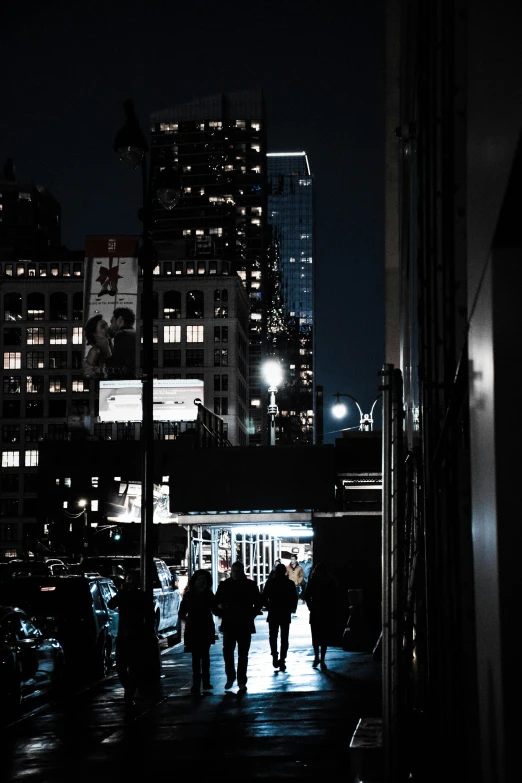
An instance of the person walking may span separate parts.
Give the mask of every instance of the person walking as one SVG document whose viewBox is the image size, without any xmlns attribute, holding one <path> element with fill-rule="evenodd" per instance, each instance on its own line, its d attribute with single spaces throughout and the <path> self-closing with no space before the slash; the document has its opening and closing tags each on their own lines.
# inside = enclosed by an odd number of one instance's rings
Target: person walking
<svg viewBox="0 0 522 783">
<path fill-rule="evenodd" d="M 216 600 L 212 588 L 212 579 L 209 572 L 201 569 L 196 571 L 190 578 L 179 608 L 179 617 L 185 621 L 184 642 L 185 651 L 192 653 L 192 664 L 193 680 L 191 694 L 200 695 L 202 682 L 204 692 L 212 690 L 213 686 L 210 681 L 210 646 L 215 643 L 215 627 L 212 613 L 216 611 Z"/>
<path fill-rule="evenodd" d="M 300 591 L 300 587 L 304 579 L 304 573 L 303 569 L 299 564 L 297 559 L 297 555 L 293 554 L 292 553 L 289 565 L 286 567 L 288 576 L 290 580 L 294 583 L 297 597 L 299 596 Z M 296 616 L 295 611 L 293 616 Z"/>
<path fill-rule="evenodd" d="M 263 604 L 268 610 L 267 621 L 269 625 L 269 640 L 274 669 L 278 669 L 283 673 L 286 669 L 286 660 L 289 644 L 289 631 L 291 620 L 291 615 L 295 612 L 297 605 L 297 594 L 294 584 L 289 580 L 286 567 L 280 563 L 276 566 L 274 576 L 266 582 L 262 595 Z M 279 632 L 281 643 L 279 656 L 278 653 L 278 640 Z"/>
<path fill-rule="evenodd" d="M 323 670 L 327 669 L 325 658 L 329 639 L 334 629 L 336 613 L 337 585 L 336 581 L 327 569 L 325 564 L 320 562 L 312 570 L 305 595 L 305 600 L 310 612 L 310 620 L 312 640 L 314 655 L 313 668 L 319 667 Z"/>
<path fill-rule="evenodd" d="M 247 678 L 248 656 L 251 643 L 251 635 L 256 632 L 254 618 L 260 613 L 262 605 L 262 599 L 257 585 L 244 574 L 244 567 L 242 562 L 236 560 L 231 566 L 231 577 L 219 584 L 216 594 L 217 614 L 222 617 L 221 629 L 223 636 L 223 654 L 227 679 L 224 689 L 229 690 L 233 685 L 236 679 L 235 653 L 236 643 L 238 648 L 237 679 L 240 694 L 247 690 Z"/>
<path fill-rule="evenodd" d="M 272 569 L 268 575 L 267 580 L 272 579 L 275 575 L 277 566 L 282 563 L 281 562 L 281 561 L 278 557 L 274 562 Z"/>
<path fill-rule="evenodd" d="M 308 582 L 313 566 L 312 557 L 311 553 L 308 553 L 304 560 L 300 561 L 299 562 L 303 570 L 304 576 L 303 582 L 301 584 L 300 597 L 305 604 L 304 596 Z"/>
<path fill-rule="evenodd" d="M 116 667 L 119 679 L 124 691 L 124 700 L 126 704 L 133 704 L 137 688 L 138 678 L 143 666 L 148 661 L 152 640 L 157 650 L 157 640 L 154 624 L 154 611 L 152 603 L 140 588 L 140 575 L 138 570 L 129 570 L 126 575 L 123 587 L 108 601 L 108 607 L 119 611 L 118 631 L 116 647 Z"/>
</svg>

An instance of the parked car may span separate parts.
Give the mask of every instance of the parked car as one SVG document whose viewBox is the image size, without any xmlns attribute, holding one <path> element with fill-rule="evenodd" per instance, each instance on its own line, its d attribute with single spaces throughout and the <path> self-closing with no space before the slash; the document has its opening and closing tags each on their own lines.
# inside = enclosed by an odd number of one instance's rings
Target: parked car
<svg viewBox="0 0 522 783">
<path fill-rule="evenodd" d="M 57 638 L 63 647 L 68 674 L 75 677 L 90 676 L 101 677 L 106 675 L 114 662 L 118 627 L 118 612 L 107 607 L 108 601 L 117 591 L 112 580 L 98 575 L 32 576 L 15 578 L 0 585 L 0 603 L 20 605 L 47 634 Z"/>
<path fill-rule="evenodd" d="M 0 606 L 0 708 L 2 720 L 12 719 L 16 717 L 25 701 L 52 688 L 58 689 L 63 680 L 64 670 L 64 651 L 58 640 L 52 636 L 46 635 L 21 608 L 8 606 Z"/>
<path fill-rule="evenodd" d="M 179 634 L 179 623 L 178 612 L 181 601 L 180 591 L 174 585 L 171 574 L 164 561 L 158 558 L 154 558 L 153 589 L 156 630 L 160 638 Z M 136 556 L 99 556 L 85 558 L 82 562 L 82 568 L 86 571 L 94 571 L 109 577 L 113 572 L 113 566 L 121 565 L 125 572 L 132 569 L 140 569 L 140 558 Z"/>
<path fill-rule="evenodd" d="M 0 564 L 0 581 L 4 581 L 13 577 L 36 575 L 34 576 L 47 575 L 63 575 L 71 573 L 69 566 L 60 559 L 56 558 L 30 558 L 24 559 L 18 558 L 14 558 Z"/>
</svg>

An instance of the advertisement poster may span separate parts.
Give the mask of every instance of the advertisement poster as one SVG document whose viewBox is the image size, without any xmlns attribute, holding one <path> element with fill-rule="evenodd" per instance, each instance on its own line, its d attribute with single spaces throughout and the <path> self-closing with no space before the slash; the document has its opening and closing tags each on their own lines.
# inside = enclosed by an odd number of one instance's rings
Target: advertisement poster
<svg viewBox="0 0 522 783">
<path fill-rule="evenodd" d="M 153 380 L 153 421 L 185 422 L 196 421 L 198 414 L 198 404 L 203 403 L 204 395 L 204 382 L 196 379 L 174 379 L 170 380 Z M 99 420 L 103 422 L 115 422 L 142 421 L 142 385 L 140 380 L 102 380 L 100 384 L 99 405 Z"/>
<path fill-rule="evenodd" d="M 136 378 L 137 353 L 136 324 L 138 292 L 138 266 L 137 255 L 139 238 L 135 236 L 87 236 L 86 241 L 86 255 L 84 301 L 84 344 L 83 365 L 84 375 L 91 378 L 123 380 Z"/>
</svg>

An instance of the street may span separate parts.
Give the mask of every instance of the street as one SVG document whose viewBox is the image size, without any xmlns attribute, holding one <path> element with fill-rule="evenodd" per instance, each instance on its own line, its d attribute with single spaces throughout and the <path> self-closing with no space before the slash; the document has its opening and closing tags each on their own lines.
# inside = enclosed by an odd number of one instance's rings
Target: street
<svg viewBox="0 0 522 783">
<path fill-rule="evenodd" d="M 348 653 L 337 647 L 328 649 L 326 671 L 311 668 L 313 658 L 307 607 L 300 603 L 297 618 L 292 621 L 286 673 L 274 672 L 269 649 L 266 615 L 258 617 L 250 651 L 247 693 L 239 697 L 236 686 L 226 693 L 221 637 L 211 649 L 211 678 L 214 690 L 200 697 L 191 696 L 191 656 L 183 651 L 182 643 L 163 651 L 161 694 L 145 694 L 130 708 L 123 705 L 123 692 L 115 674 L 61 702 L 49 704 L 4 730 L 1 780 L 49 783 L 70 781 L 171 780 L 179 774 L 210 774 L 215 780 L 317 777 L 325 772 L 342 774 L 345 780 L 349 770 L 349 744 L 359 718 L 381 716 L 381 669 L 370 653 Z"/>
</svg>

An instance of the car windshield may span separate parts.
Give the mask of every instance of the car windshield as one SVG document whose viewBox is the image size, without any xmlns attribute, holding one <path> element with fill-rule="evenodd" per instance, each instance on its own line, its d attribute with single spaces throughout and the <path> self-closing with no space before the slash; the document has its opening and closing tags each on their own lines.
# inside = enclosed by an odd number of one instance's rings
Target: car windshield
<svg viewBox="0 0 522 783">
<path fill-rule="evenodd" d="M 30 581 L 20 577 L 6 585 L 0 585 L 0 603 L 11 605 L 19 605 L 29 614 L 33 616 L 54 616 L 76 614 L 81 613 L 88 600 L 89 595 L 88 590 L 78 590 L 78 585 L 70 583 L 66 579 L 58 584 L 45 580 Z"/>
</svg>

